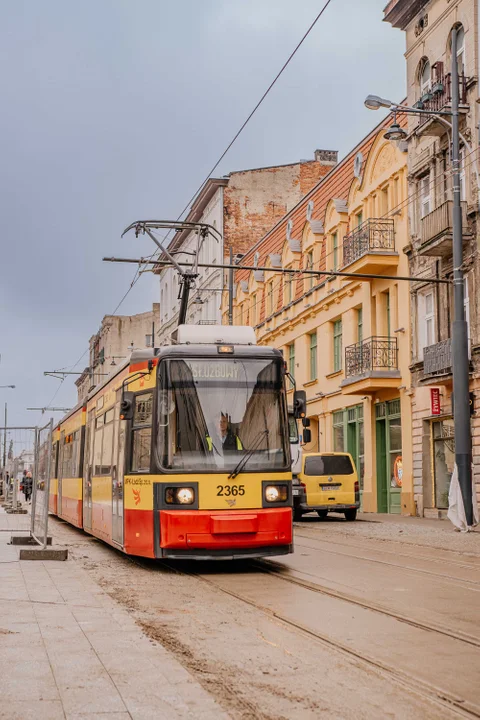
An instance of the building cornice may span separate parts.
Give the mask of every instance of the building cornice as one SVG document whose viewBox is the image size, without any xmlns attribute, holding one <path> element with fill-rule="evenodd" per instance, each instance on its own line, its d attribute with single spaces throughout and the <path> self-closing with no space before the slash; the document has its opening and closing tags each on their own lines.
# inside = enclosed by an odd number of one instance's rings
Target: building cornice
<svg viewBox="0 0 480 720">
<path fill-rule="evenodd" d="M 393 27 L 404 30 L 414 17 L 428 4 L 429 0 L 391 0 L 384 9 L 384 21 L 390 23 Z"/>
</svg>

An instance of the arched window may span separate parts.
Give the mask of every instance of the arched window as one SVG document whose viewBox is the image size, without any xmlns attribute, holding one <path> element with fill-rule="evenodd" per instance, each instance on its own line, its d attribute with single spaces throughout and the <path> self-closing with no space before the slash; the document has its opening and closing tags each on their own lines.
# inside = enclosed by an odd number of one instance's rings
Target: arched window
<svg viewBox="0 0 480 720">
<path fill-rule="evenodd" d="M 419 76 L 420 98 L 424 95 L 430 90 L 431 84 L 431 68 L 429 60 L 425 58 L 421 62 Z"/>
<path fill-rule="evenodd" d="M 457 26 L 457 59 L 458 71 L 459 75 L 465 75 L 465 34 L 463 26 Z"/>
</svg>

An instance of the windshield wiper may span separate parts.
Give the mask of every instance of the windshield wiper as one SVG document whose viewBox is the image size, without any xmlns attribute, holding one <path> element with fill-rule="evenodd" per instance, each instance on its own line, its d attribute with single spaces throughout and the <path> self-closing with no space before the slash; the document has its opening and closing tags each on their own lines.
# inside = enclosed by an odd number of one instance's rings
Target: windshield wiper
<svg viewBox="0 0 480 720">
<path fill-rule="evenodd" d="M 232 472 L 229 474 L 228 479 L 233 479 L 242 471 L 252 454 L 257 450 L 260 443 L 264 436 L 269 434 L 269 430 L 266 429 L 260 433 L 250 449 L 241 459 Z"/>
</svg>

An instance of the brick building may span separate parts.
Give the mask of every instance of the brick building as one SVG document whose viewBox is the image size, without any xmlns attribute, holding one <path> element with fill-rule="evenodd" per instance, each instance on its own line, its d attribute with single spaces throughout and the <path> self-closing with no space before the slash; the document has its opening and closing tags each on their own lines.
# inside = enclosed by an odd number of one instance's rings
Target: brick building
<svg viewBox="0 0 480 720">
<path fill-rule="evenodd" d="M 326 175 L 337 162 L 337 152 L 327 150 L 315 150 L 314 160 L 303 160 L 292 164 L 233 172 L 226 177 L 209 179 L 197 196 L 185 220 L 191 222 L 205 222 L 216 228 L 220 233 L 221 241 L 209 236 L 200 249 L 199 256 L 200 262 L 221 265 L 232 247 L 234 255 L 242 255 L 252 246 L 252 239 L 263 235 L 285 215 L 318 180 Z M 224 272 L 220 269 L 202 268 L 195 289 L 191 295 L 188 314 L 188 323 L 221 323 L 221 294 L 224 284 Z M 176 327 L 179 308 L 177 271 L 171 267 L 160 270 L 160 303 L 161 323 L 158 334 L 158 345 L 168 342 L 172 331 Z M 168 248 L 184 261 L 197 251 L 197 235 L 190 231 L 179 231 L 174 236 Z"/>
<path fill-rule="evenodd" d="M 312 442 L 305 447 L 307 451 L 350 451 L 359 473 L 363 509 L 371 511 L 411 514 L 415 512 L 412 477 L 410 386 L 409 299 L 409 284 L 388 278 L 370 278 L 277 274 L 274 268 L 342 271 L 399 277 L 408 274 L 408 260 L 403 250 L 408 241 L 407 212 L 406 152 L 383 137 L 391 116 L 377 127 L 322 179 L 265 235 L 259 238 L 243 258 L 243 264 L 267 269 L 236 271 L 234 324 L 249 324 L 255 326 L 258 342 L 281 349 L 297 385 L 307 393 L 307 415 L 311 422 Z M 228 322 L 225 296 L 223 322 Z M 293 387 L 287 395 L 292 402 Z M 405 117 L 400 117 L 399 122 L 405 126 Z"/>
</svg>

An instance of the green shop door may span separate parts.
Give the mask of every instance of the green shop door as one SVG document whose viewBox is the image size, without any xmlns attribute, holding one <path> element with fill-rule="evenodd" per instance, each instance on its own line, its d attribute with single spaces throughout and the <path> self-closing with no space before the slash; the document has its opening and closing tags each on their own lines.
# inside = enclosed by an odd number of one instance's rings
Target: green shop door
<svg viewBox="0 0 480 720">
<path fill-rule="evenodd" d="M 377 509 L 378 513 L 385 513 L 400 514 L 401 510 L 402 457 L 401 432 L 400 400 L 395 400 L 385 403 L 376 404 L 376 429 Z"/>
</svg>

